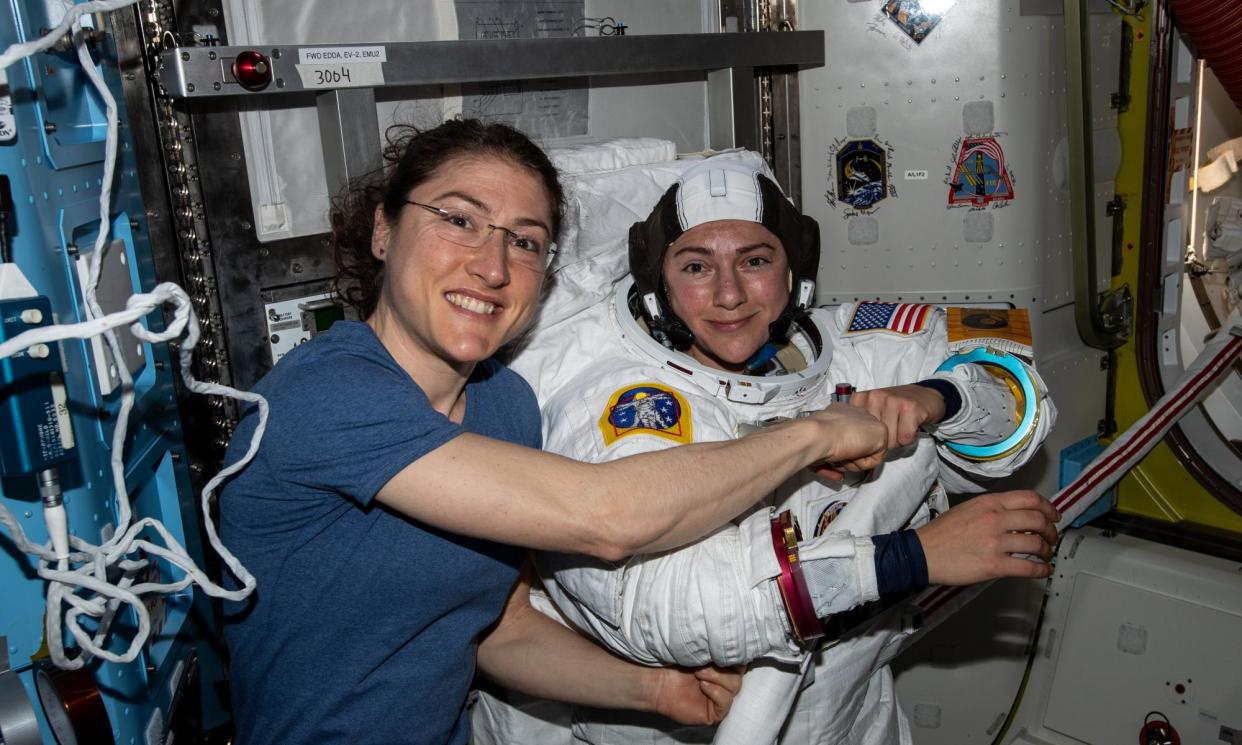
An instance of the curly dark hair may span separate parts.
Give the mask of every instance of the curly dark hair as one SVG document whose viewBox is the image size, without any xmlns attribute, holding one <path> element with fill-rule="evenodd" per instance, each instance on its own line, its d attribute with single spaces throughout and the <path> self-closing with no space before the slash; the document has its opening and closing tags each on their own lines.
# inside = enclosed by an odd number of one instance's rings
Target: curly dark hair
<svg viewBox="0 0 1242 745">
<path fill-rule="evenodd" d="M 375 311 L 383 283 L 384 263 L 373 256 L 371 249 L 375 210 L 381 203 L 387 218 L 395 224 L 411 190 L 432 177 L 444 163 L 459 157 L 497 157 L 529 169 L 542 180 L 551 200 L 552 234 L 553 241 L 559 233 L 564 213 L 564 194 L 555 168 L 543 150 L 522 133 L 508 125 L 497 123 L 487 124 L 475 119 L 448 120 L 432 129 L 422 130 L 410 125 L 395 125 L 389 128 L 381 167 L 356 179 L 334 200 L 330 214 L 331 240 L 338 270 L 333 286 L 337 295 L 356 309 L 361 319 L 366 320 Z"/>
</svg>

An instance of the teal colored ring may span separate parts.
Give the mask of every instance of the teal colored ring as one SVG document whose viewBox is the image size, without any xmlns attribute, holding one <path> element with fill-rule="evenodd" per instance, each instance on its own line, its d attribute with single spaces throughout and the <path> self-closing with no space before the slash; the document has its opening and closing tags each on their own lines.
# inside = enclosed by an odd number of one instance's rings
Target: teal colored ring
<svg viewBox="0 0 1242 745">
<path fill-rule="evenodd" d="M 1019 384 L 1023 393 L 1024 405 L 1021 419 L 1016 430 L 1003 440 L 990 445 L 971 445 L 946 441 L 945 445 L 955 453 L 972 460 L 990 460 L 1003 457 L 1026 441 L 1032 434 L 1037 423 L 1038 405 L 1038 392 L 1030 373 L 1017 357 L 1009 353 L 978 347 L 966 353 L 959 353 L 948 359 L 937 368 L 936 372 L 947 372 L 962 364 L 980 364 L 1000 367 L 1010 374 Z"/>
</svg>

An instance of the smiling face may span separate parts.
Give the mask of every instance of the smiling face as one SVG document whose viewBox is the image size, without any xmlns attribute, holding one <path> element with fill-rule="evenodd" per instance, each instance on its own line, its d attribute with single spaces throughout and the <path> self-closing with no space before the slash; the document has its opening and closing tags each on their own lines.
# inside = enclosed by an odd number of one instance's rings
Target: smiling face
<svg viewBox="0 0 1242 745">
<path fill-rule="evenodd" d="M 777 237 L 760 224 L 741 220 L 722 220 L 699 225 L 683 233 L 665 252 L 662 273 L 671 309 L 692 331 L 695 338 L 688 354 L 712 368 L 737 371 L 768 341 L 770 324 L 780 316 L 789 299 L 789 269 L 785 251 Z"/>
<path fill-rule="evenodd" d="M 474 249 L 443 239 L 439 214 L 410 204 L 391 222 L 378 207 L 371 252 L 385 264 L 384 279 L 376 311 L 368 320 L 385 346 L 406 369 L 445 365 L 467 376 L 474 364 L 491 356 L 499 347 L 519 334 L 529 323 L 537 307 L 544 272 L 514 260 L 505 244 L 506 231 L 494 229 L 484 244 Z M 539 176 L 529 169 L 499 157 L 472 156 L 449 159 L 406 196 L 409 200 L 446 209 L 470 210 L 487 218 L 485 222 L 548 240 L 552 221 L 550 197 Z"/>
</svg>

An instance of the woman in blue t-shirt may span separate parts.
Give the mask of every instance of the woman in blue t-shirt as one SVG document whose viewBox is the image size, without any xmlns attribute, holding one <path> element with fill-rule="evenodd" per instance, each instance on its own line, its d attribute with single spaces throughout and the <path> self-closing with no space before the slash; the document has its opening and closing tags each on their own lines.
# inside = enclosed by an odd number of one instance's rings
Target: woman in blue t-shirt
<svg viewBox="0 0 1242 745">
<path fill-rule="evenodd" d="M 526 327 L 535 313 L 563 214 L 563 194 L 554 168 L 540 148 L 508 126 L 463 120 L 403 136 L 385 150 L 386 168 L 350 190 L 332 212 L 333 238 L 341 271 L 337 288 L 364 321 L 344 321 L 289 353 L 255 388 L 269 400 L 270 417 L 257 458 L 226 486 L 220 501 L 223 537 L 258 581 L 254 595 L 225 607 L 234 712 L 240 743 L 465 743 L 469 736 L 465 702 L 475 667 L 505 687 L 586 705 L 653 710 L 692 724 L 717 721 L 727 708 L 739 678 L 725 672 L 642 668 L 618 660 L 531 608 L 522 568 L 526 548 L 584 553 L 610 560 L 672 548 L 698 538 L 743 511 L 801 468 L 825 461 L 850 470 L 875 467 L 883 454 L 886 428 L 859 409 L 841 406 L 730 442 L 692 445 L 601 464 L 587 464 L 541 452 L 540 419 L 531 388 L 491 356 Z M 255 412 L 247 412 L 229 449 L 229 463 L 241 457 L 257 422 Z"/>
</svg>

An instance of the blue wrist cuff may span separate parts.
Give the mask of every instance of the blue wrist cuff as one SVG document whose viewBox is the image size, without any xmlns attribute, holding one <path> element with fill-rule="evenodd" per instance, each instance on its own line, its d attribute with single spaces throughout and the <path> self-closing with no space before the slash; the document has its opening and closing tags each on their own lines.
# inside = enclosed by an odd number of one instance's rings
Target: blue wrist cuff
<svg viewBox="0 0 1242 745">
<path fill-rule="evenodd" d="M 915 382 L 914 384 L 940 392 L 945 404 L 945 413 L 940 421 L 947 421 L 957 414 L 963 404 L 960 392 L 955 384 L 947 380 L 935 378 Z"/>
<path fill-rule="evenodd" d="M 872 541 L 875 546 L 874 558 L 878 591 L 881 596 L 912 590 L 919 590 L 928 586 L 928 573 L 925 555 L 915 530 L 903 530 L 888 534 L 873 536 Z"/>
</svg>

